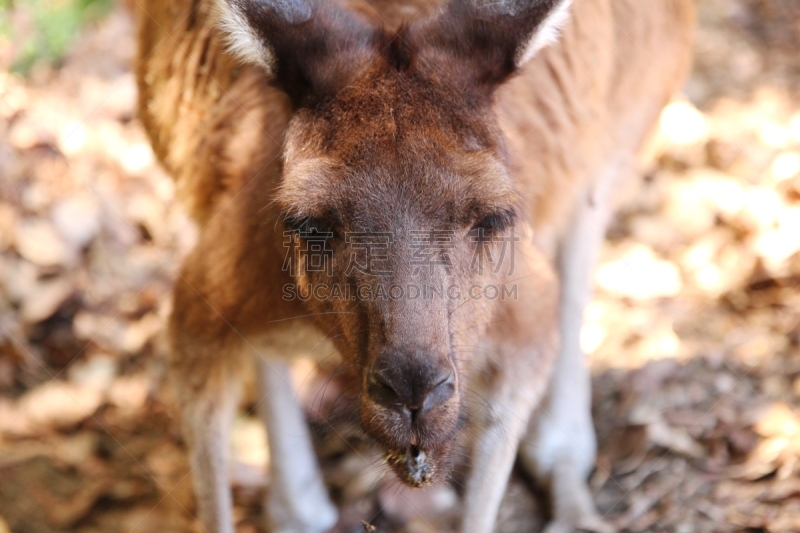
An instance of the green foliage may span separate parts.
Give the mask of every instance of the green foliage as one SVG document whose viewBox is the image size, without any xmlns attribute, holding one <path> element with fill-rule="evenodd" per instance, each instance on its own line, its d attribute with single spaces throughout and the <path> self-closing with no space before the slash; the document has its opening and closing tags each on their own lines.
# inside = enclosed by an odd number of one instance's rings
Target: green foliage
<svg viewBox="0 0 800 533">
<path fill-rule="evenodd" d="M 15 62 L 12 69 L 26 75 L 37 62 L 56 64 L 63 59 L 81 28 L 86 24 L 98 20 L 110 10 L 113 0 L 0 0 L 0 36 L 10 39 L 15 51 Z M 26 28 L 16 27 L 14 22 L 21 19 L 28 24 L 16 24 Z"/>
</svg>

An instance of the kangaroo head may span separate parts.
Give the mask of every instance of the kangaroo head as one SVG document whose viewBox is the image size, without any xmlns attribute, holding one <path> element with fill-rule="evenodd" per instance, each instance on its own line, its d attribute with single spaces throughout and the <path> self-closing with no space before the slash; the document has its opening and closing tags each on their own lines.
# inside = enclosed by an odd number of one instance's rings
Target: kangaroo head
<svg viewBox="0 0 800 533">
<path fill-rule="evenodd" d="M 304 299 L 325 332 L 336 338 L 340 351 L 359 368 L 361 420 L 364 428 L 386 451 L 389 462 L 402 480 L 416 487 L 448 473 L 450 447 L 465 416 L 464 363 L 478 347 L 481 332 L 492 319 L 503 298 L 514 297 L 513 277 L 515 230 L 520 218 L 518 193 L 505 156 L 503 140 L 492 111 L 493 92 L 556 35 L 571 0 L 452 0 L 431 16 L 391 30 L 373 24 L 329 0 L 218 0 L 220 19 L 232 51 L 245 60 L 262 66 L 291 99 L 295 110 L 286 134 L 281 187 L 276 199 L 285 213 L 284 224 L 299 259 L 294 266 L 295 288 L 289 296 Z"/>
</svg>

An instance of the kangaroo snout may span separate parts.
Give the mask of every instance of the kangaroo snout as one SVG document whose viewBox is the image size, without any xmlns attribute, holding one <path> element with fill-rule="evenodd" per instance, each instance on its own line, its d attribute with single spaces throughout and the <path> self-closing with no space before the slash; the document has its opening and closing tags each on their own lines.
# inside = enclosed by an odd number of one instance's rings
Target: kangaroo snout
<svg viewBox="0 0 800 533">
<path fill-rule="evenodd" d="M 453 438 L 458 429 L 461 409 L 458 371 L 449 356 L 436 354 L 429 350 L 385 348 L 365 373 L 361 409 L 362 422 L 366 431 L 383 445 L 387 451 L 387 461 L 401 480 L 416 487 L 431 482 L 437 477 L 449 471 L 447 459 Z"/>
<path fill-rule="evenodd" d="M 421 361 L 404 364 L 401 363 L 402 355 L 392 351 L 380 358 L 373 367 L 367 378 L 367 393 L 375 403 L 387 408 L 396 410 L 408 419 L 412 425 L 416 423 L 429 411 L 451 399 L 454 395 L 456 388 L 456 378 L 455 369 L 450 363 L 438 364 L 426 360 L 425 356 L 420 357 Z"/>
</svg>

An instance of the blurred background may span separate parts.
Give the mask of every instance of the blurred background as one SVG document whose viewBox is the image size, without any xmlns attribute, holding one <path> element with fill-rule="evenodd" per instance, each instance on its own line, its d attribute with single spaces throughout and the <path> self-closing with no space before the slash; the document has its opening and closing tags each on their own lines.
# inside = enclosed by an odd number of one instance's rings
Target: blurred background
<svg viewBox="0 0 800 533">
<path fill-rule="evenodd" d="M 654 160 L 627 192 L 596 271 L 596 297 L 587 309 L 582 344 L 591 355 L 596 422 L 601 447 L 592 486 L 601 513 L 621 530 L 635 532 L 800 532 L 800 93 L 800 3 L 796 0 L 698 0 L 700 22 L 695 47 L 695 70 L 684 91 L 663 112 L 653 148 Z M 194 241 L 193 227 L 174 199 L 174 184 L 158 166 L 135 114 L 134 28 L 124 5 L 110 0 L 0 0 L 0 533 L 192 531 L 193 498 L 185 451 L 164 379 L 163 323 L 169 312 L 171 283 L 181 259 Z M 318 443 L 333 494 L 347 514 L 371 517 L 382 530 L 394 530 L 407 512 L 397 500 L 398 489 L 382 483 L 378 457 L 354 433 L 320 429 Z M 253 395 L 247 395 L 231 436 L 238 533 L 263 531 L 259 505 L 269 484 L 264 431 L 252 412 Z M 539 531 L 544 508 L 529 480 L 515 473 L 501 512 L 500 531 Z M 413 532 L 448 531 L 459 514 L 452 489 L 443 487 L 416 501 L 424 513 L 401 528 Z M 305 380 L 313 369 L 301 363 L 295 372 Z"/>
</svg>

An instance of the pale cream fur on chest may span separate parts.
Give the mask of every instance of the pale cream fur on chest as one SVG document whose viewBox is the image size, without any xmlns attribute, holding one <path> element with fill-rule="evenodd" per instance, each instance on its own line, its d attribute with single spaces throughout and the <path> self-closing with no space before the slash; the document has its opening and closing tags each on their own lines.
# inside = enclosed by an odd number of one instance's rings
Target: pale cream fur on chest
<svg viewBox="0 0 800 533">
<path fill-rule="evenodd" d="M 318 363 L 323 361 L 338 360 L 340 356 L 333 342 L 316 327 L 307 322 L 287 321 L 283 324 L 273 327 L 267 332 L 248 340 L 261 356 L 289 362 L 306 358 Z"/>
</svg>

